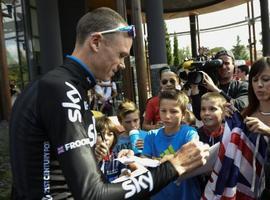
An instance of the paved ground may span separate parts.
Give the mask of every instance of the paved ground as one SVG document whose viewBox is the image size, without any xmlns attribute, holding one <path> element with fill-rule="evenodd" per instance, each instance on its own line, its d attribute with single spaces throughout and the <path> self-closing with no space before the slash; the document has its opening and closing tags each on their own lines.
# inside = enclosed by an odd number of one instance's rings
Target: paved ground
<svg viewBox="0 0 270 200">
<path fill-rule="evenodd" d="M 10 199 L 10 194 L 11 176 L 9 159 L 9 151 L 8 128 L 8 123 L 5 121 L 1 121 L 0 124 L 0 198 L 1 200 L 5 200 Z"/>
</svg>

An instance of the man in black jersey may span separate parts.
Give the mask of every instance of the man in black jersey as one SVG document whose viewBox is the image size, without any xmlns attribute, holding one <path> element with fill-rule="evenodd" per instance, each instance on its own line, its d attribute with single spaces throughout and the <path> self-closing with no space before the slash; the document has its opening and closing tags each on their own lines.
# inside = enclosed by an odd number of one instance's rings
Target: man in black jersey
<svg viewBox="0 0 270 200">
<path fill-rule="evenodd" d="M 10 138 L 11 160 L 13 179 L 13 186 L 12 199 L 130 199 L 138 199 L 146 197 L 156 192 L 166 185 L 171 181 L 205 163 L 209 153 L 208 147 L 197 142 L 192 142 L 186 145 L 172 157 L 158 167 L 150 169 L 139 176 L 127 180 L 121 183 L 111 184 L 106 182 L 96 164 L 96 160 L 92 149 L 95 144 L 97 136 L 95 128 L 95 121 L 90 112 L 87 91 L 95 85 L 96 78 L 102 80 L 109 80 L 119 69 L 124 68 L 124 59 L 129 53 L 134 35 L 134 26 L 128 26 L 119 14 L 109 8 L 100 8 L 84 15 L 79 21 L 76 29 L 77 33 L 75 48 L 72 55 L 66 57 L 64 64 L 47 73 L 40 79 L 30 84 L 18 98 L 13 108 L 10 124 Z"/>
</svg>

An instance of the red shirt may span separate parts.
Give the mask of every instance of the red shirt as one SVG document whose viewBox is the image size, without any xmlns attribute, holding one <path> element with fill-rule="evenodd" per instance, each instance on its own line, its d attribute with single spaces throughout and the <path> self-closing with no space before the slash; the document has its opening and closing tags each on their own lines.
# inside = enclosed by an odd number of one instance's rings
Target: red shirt
<svg viewBox="0 0 270 200">
<path fill-rule="evenodd" d="M 160 121 L 159 108 L 159 98 L 160 97 L 156 96 L 148 100 L 147 104 L 146 105 L 145 114 L 144 119 L 145 117 L 145 120 L 153 122 L 153 124 L 158 124 L 156 123 Z"/>
</svg>

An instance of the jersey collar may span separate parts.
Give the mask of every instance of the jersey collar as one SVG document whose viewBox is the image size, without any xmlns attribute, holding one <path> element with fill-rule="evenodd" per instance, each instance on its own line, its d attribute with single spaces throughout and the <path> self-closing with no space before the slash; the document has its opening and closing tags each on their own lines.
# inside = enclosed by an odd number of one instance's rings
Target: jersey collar
<svg viewBox="0 0 270 200">
<path fill-rule="evenodd" d="M 87 73 L 88 78 L 88 82 L 89 82 L 91 87 L 94 87 L 96 84 L 96 80 L 93 74 L 85 63 L 83 63 L 80 59 L 76 57 L 71 55 L 67 55 L 66 57 L 74 61 L 79 64 L 80 67 L 84 69 Z"/>
</svg>

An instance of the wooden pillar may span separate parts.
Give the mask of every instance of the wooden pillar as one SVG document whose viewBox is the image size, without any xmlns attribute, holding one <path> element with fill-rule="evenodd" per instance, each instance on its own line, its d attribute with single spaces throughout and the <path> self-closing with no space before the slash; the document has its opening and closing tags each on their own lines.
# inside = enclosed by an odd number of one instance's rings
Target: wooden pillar
<svg viewBox="0 0 270 200">
<path fill-rule="evenodd" d="M 260 0 L 261 17 L 262 35 L 263 52 L 263 56 L 270 56 L 270 38 L 269 33 L 270 35 L 269 20 L 269 13 L 268 4 L 268 0 Z"/>
<path fill-rule="evenodd" d="M 5 43 L 4 34 L 3 29 L 4 31 L 3 24 L 3 20 L 2 7 L 0 2 L 0 120 L 5 119 L 3 120 L 8 120 L 10 115 L 11 109 L 11 96 L 9 88 L 8 72 L 8 68 L 7 61 Z"/>
<path fill-rule="evenodd" d="M 145 110 L 146 103 L 147 99 L 147 89 L 148 81 L 147 72 L 147 68 L 145 56 L 144 43 L 143 31 L 142 26 L 141 5 L 140 0 L 132 0 L 132 21 L 134 24 L 136 28 L 136 36 L 134 42 L 135 61 L 136 67 L 137 81 L 138 87 L 139 107 L 139 108 L 142 114 Z"/>
<path fill-rule="evenodd" d="M 125 59 L 125 69 L 121 72 L 122 74 L 123 87 L 122 90 L 124 94 L 124 97 L 129 99 L 135 102 L 134 86 L 133 72 L 131 66 L 130 59 L 129 57 Z M 116 4 L 117 10 L 118 13 L 127 21 L 126 2 L 125 0 L 117 0 Z"/>
</svg>

